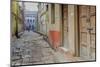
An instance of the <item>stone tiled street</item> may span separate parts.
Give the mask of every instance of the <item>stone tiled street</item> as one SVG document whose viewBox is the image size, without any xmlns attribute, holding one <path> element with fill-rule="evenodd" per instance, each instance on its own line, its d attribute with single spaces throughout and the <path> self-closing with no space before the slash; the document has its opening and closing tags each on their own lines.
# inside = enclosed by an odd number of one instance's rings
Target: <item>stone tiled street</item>
<svg viewBox="0 0 100 67">
<path fill-rule="evenodd" d="M 12 62 L 13 60 L 12 64 L 15 65 L 20 65 L 33 64 L 37 64 L 52 63 L 67 62 L 65 58 L 64 59 L 64 54 L 62 54 L 58 51 L 54 51 L 50 46 L 44 39 L 43 41 L 43 36 L 41 36 L 38 34 L 30 31 L 30 32 L 25 31 L 23 35 L 18 39 L 13 38 L 11 47 L 12 47 L 11 51 L 13 51 L 11 55 L 12 55 Z M 13 54 L 18 51 L 17 49 L 20 48 L 19 50 L 20 56 L 18 56 Z M 21 55 L 21 59 L 20 57 Z"/>
<path fill-rule="evenodd" d="M 31 1 L 33 2 L 27 1 L 22 1 L 12 0 L 11 3 L 11 44 L 11 66 L 15 66 L 14 67 L 22 65 L 32 65 L 56 63 L 62 63 L 66 62 L 67 63 L 72 62 L 83 61 L 87 61 L 96 60 L 95 54 L 96 54 L 96 31 L 96 20 L 95 22 L 96 16 L 96 6 L 88 6 L 88 7 L 85 5 L 77 5 L 71 4 L 73 5 L 68 4 L 64 4 L 48 3 L 37 2 Z M 87 19 L 84 19 L 85 18 Z"/>
</svg>

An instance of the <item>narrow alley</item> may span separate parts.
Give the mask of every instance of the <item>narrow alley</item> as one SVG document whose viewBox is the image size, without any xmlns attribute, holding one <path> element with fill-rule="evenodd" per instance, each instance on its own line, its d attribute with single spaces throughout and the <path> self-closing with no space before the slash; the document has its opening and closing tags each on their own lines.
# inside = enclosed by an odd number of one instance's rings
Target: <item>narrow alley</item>
<svg viewBox="0 0 100 67">
<path fill-rule="evenodd" d="M 81 5 L 67 4 L 53 3 L 49 3 L 29 1 L 12 0 L 11 3 L 11 65 L 15 66 L 18 65 L 27 65 L 44 64 L 48 64 L 53 63 L 51 64 L 57 63 L 72 62 L 91 61 L 95 61 L 96 59 L 96 8 L 95 6 L 87 5 Z"/>
<path fill-rule="evenodd" d="M 50 46 L 43 38 L 44 37 L 34 32 L 30 31 L 31 32 L 25 31 L 22 36 L 18 39 L 12 39 L 13 41 L 11 46 L 12 46 L 11 52 L 12 51 L 16 51 L 12 54 L 16 53 L 18 55 L 12 55 L 12 62 L 13 60 L 12 65 L 22 65 L 33 64 L 37 64 L 52 63 L 58 63 L 71 61 L 72 60 L 67 60 L 69 59 L 65 57 L 64 53 L 60 52 L 60 50 L 56 51 L 53 50 Z M 18 57 L 22 56 L 21 57 L 21 58 Z"/>
</svg>

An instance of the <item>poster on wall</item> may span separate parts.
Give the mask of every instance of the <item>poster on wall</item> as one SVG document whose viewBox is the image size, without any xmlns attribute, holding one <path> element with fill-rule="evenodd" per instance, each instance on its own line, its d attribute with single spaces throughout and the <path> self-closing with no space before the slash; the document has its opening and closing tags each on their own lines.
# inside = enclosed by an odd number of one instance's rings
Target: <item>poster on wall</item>
<svg viewBox="0 0 100 67">
<path fill-rule="evenodd" d="M 10 62 L 11 60 L 11 66 L 26 66 L 52 64 L 74 63 L 85 62 L 95 62 L 96 60 L 96 5 L 73 4 L 63 3 L 53 3 L 47 2 L 29 1 L 15 0 L 11 0 L 11 49 L 11 57 Z"/>
</svg>

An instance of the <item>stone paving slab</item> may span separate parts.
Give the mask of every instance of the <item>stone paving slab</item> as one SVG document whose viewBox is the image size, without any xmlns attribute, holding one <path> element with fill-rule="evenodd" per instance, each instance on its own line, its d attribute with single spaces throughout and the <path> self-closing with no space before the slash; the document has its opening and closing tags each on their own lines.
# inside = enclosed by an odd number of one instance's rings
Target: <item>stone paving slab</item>
<svg viewBox="0 0 100 67">
<path fill-rule="evenodd" d="M 40 36 L 39 34 L 32 32 L 27 32 L 25 31 L 23 35 L 22 34 L 21 38 L 17 39 L 14 41 L 13 40 L 11 45 L 15 45 L 11 47 L 11 49 L 15 49 L 16 47 L 20 47 L 21 49 L 22 51 L 23 49 L 22 57 L 23 55 L 23 61 L 21 64 L 19 61 L 19 60 L 15 61 L 11 61 L 17 64 L 15 65 L 19 64 L 19 62 L 21 65 L 32 64 L 37 64 L 52 63 L 57 63 L 64 62 L 68 62 L 68 60 L 67 60 L 65 55 L 63 55 L 65 54 L 58 51 L 54 51 L 50 46 L 44 39 L 43 41 L 43 36 Z"/>
</svg>

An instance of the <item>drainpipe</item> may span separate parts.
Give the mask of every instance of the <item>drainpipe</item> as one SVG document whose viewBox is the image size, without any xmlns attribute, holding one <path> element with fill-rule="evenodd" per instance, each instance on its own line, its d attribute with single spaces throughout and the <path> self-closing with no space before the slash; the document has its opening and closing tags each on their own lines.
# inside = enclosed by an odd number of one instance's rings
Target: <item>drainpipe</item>
<svg viewBox="0 0 100 67">
<path fill-rule="evenodd" d="M 15 36 L 18 38 L 20 38 L 18 34 L 18 8 L 17 10 L 17 14 L 15 18 L 16 22 L 16 29 Z M 18 7 L 18 6 L 17 5 L 17 7 Z"/>
</svg>

